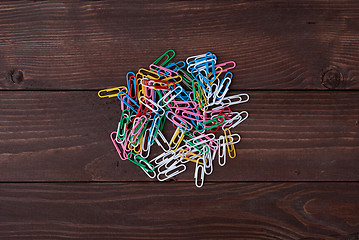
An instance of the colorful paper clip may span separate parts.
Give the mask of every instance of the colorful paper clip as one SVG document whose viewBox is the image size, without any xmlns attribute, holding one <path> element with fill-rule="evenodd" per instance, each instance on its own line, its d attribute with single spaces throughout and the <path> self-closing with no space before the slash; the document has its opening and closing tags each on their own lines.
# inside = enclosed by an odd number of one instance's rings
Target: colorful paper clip
<svg viewBox="0 0 359 240">
<path fill-rule="evenodd" d="M 98 96 L 101 98 L 110 98 L 115 97 L 119 94 L 123 93 L 127 93 L 128 91 L 126 87 L 125 86 L 121 86 L 119 87 L 118 87 L 106 89 L 101 90 L 98 92 Z"/>
<path fill-rule="evenodd" d="M 235 146 L 241 141 L 240 134 L 230 132 L 249 117 L 248 111 L 236 111 L 236 105 L 249 102 L 249 95 L 245 93 L 227 96 L 228 91 L 233 79 L 233 74 L 229 71 L 237 66 L 233 60 L 217 64 L 217 56 L 210 52 L 189 57 L 184 61 L 173 61 L 176 53 L 172 50 L 168 50 L 147 67 L 141 68 L 136 72 L 128 72 L 126 76 L 126 86 L 104 89 L 98 92 L 99 98 L 111 98 L 117 96 L 122 110 L 116 131 L 111 132 L 110 138 L 121 160 L 128 160 L 139 166 L 149 178 L 164 181 L 175 177 L 188 169 L 191 164 L 194 169 L 194 181 L 196 187 L 203 187 L 206 175 L 211 175 L 217 165 L 215 160 L 218 159 L 218 166 L 224 166 L 227 160 L 227 156 L 231 159 L 238 158 Z M 155 151 L 151 151 L 152 146 L 156 144 L 164 152 L 155 157 L 151 156 Z M 171 135 L 171 125 L 176 129 Z M 166 139 L 171 139 L 169 143 Z"/>
</svg>

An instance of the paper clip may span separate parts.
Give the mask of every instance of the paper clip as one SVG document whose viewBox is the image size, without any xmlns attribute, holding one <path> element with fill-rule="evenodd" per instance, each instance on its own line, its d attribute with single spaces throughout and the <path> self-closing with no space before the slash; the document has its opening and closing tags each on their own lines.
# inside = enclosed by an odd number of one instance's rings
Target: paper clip
<svg viewBox="0 0 359 240">
<path fill-rule="evenodd" d="M 141 168 L 148 177 L 152 179 L 156 177 L 156 173 L 157 172 L 153 171 L 152 172 L 147 170 L 147 169 L 151 169 L 153 166 L 149 163 L 148 162 L 141 159 L 139 159 L 139 163 L 142 165 L 144 165 L 147 167 L 145 168 L 141 167 Z M 154 168 L 153 168 L 154 170 L 156 169 Z"/>
<path fill-rule="evenodd" d="M 190 74 L 186 71 L 182 69 L 180 69 L 177 71 L 178 73 L 182 78 L 182 79 L 186 80 L 184 82 L 191 84 L 193 80 L 193 79 Z"/>
<path fill-rule="evenodd" d="M 126 126 L 130 120 L 130 114 L 129 110 L 125 109 L 122 113 L 120 121 L 118 125 L 116 141 L 118 139 L 123 139 L 126 133 Z"/>
<path fill-rule="evenodd" d="M 196 109 L 190 109 L 193 111 L 190 111 L 180 107 L 177 107 L 175 113 L 183 118 L 195 121 L 204 122 L 203 115 L 199 113 L 197 113 Z"/>
<path fill-rule="evenodd" d="M 188 150 L 182 149 L 179 152 L 179 156 L 182 158 L 196 163 L 199 160 L 197 159 L 202 159 L 203 161 L 199 163 L 203 165 L 207 160 L 205 159 L 200 155 L 194 153 Z M 195 158 L 190 158 L 193 157 Z"/>
<path fill-rule="evenodd" d="M 225 122 L 222 126 L 222 130 L 224 130 L 226 128 L 230 128 L 230 129 L 235 127 L 241 123 L 248 118 L 248 112 L 246 111 L 241 111 L 240 113 L 236 112 L 232 112 L 230 113 L 225 121 Z"/>
<path fill-rule="evenodd" d="M 117 132 L 112 132 L 110 135 L 110 137 L 120 158 L 123 160 L 126 160 L 126 157 L 122 156 L 126 153 L 124 152 L 126 151 L 122 152 L 121 151 L 117 144 L 119 144 L 114 140 L 116 140 L 116 136 Z"/>
<path fill-rule="evenodd" d="M 134 146 L 134 149 L 132 151 L 137 154 L 141 156 L 142 157 L 140 153 L 142 152 L 142 145 L 143 135 L 139 136 L 137 141 L 136 142 Z M 130 144 L 132 144 L 131 142 Z"/>
<path fill-rule="evenodd" d="M 200 141 L 200 140 L 204 141 L 207 146 L 213 151 L 219 150 L 218 149 L 219 145 L 218 144 L 214 139 L 215 139 L 215 135 L 213 133 L 209 134 L 203 134 L 197 131 L 195 131 L 194 130 L 193 135 L 195 138 L 197 133 L 199 136 L 198 140 Z"/>
<path fill-rule="evenodd" d="M 170 79 L 155 80 L 151 79 L 144 79 L 143 83 L 142 84 L 147 87 L 157 90 L 162 90 L 160 89 L 168 90 L 172 90 L 175 86 L 175 84 L 177 84 L 182 81 L 182 78 L 180 76 L 176 76 Z M 175 79 L 178 78 L 178 80 Z M 169 81 L 170 80 L 172 81 Z"/>
<path fill-rule="evenodd" d="M 136 79 L 136 74 L 133 72 L 129 72 L 126 74 L 126 78 L 127 84 L 129 84 L 130 78 L 135 77 Z"/>
<path fill-rule="evenodd" d="M 215 80 L 219 79 L 219 76 L 222 74 L 223 70 L 221 67 L 215 67 L 215 73 L 208 76 L 208 78 L 211 85 Z"/>
<path fill-rule="evenodd" d="M 150 70 L 155 71 L 159 77 L 171 76 L 175 76 L 179 74 L 178 73 L 172 70 L 162 66 L 159 66 L 152 64 L 149 66 Z"/>
<path fill-rule="evenodd" d="M 223 72 L 227 72 L 227 71 L 235 68 L 236 67 L 236 63 L 233 61 L 229 61 L 227 62 L 218 64 L 215 66 L 216 68 L 219 67 L 223 67 Z M 225 67 L 228 65 L 232 65 L 233 66 Z M 217 75 L 217 72 L 216 73 Z"/>
<path fill-rule="evenodd" d="M 227 146 L 228 153 L 229 157 L 233 159 L 234 158 L 236 157 L 236 151 L 234 145 L 235 144 L 230 145 L 228 140 L 228 136 L 231 135 L 230 129 L 228 128 L 227 127 L 224 131 L 226 144 Z"/>
<path fill-rule="evenodd" d="M 165 66 L 165 68 L 169 69 L 173 69 L 171 68 L 176 67 L 172 70 L 175 71 L 177 74 L 178 72 L 178 71 L 185 67 L 186 63 L 183 61 L 178 61 L 180 62 L 172 63 L 171 63 Z"/>
<path fill-rule="evenodd" d="M 184 131 L 188 131 L 192 130 L 193 126 L 188 122 L 181 117 L 174 113 L 175 112 L 167 111 L 166 115 L 167 119 L 168 119 L 178 127 L 184 130 Z M 171 116 L 172 114 L 172 118 Z"/>
<path fill-rule="evenodd" d="M 210 130 L 211 133 L 215 133 L 216 132 L 222 127 L 223 130 L 224 128 L 224 127 L 227 123 L 227 121 L 233 121 L 231 120 L 226 120 L 228 119 L 230 114 L 231 114 L 231 109 L 229 107 L 225 107 L 221 110 L 220 111 L 218 115 L 215 116 L 217 116 L 224 116 L 225 120 L 224 124 L 222 126 L 217 126 L 219 127 Z M 211 118 L 215 117 L 213 114 L 216 110 L 212 111 L 211 112 Z M 226 113 L 223 111 L 228 110 L 228 112 Z"/>
<path fill-rule="evenodd" d="M 203 187 L 205 175 L 210 175 L 214 168 L 214 162 L 218 155 L 218 162 L 220 166 L 224 166 L 228 157 L 227 152 L 230 158 L 236 158 L 236 151 L 235 146 L 241 139 L 239 134 L 232 134 L 231 130 L 248 118 L 248 112 L 244 111 L 238 112 L 232 112 L 229 106 L 249 101 L 249 95 L 244 93 L 226 97 L 234 74 L 229 71 L 237 65 L 234 61 L 230 61 L 217 64 L 217 56 L 210 52 L 189 57 L 184 61 L 171 62 L 175 55 L 174 50 L 168 50 L 152 63 L 148 69 L 140 68 L 136 73 L 128 72 L 126 76 L 127 86 L 105 89 L 98 92 L 99 98 L 108 98 L 117 96 L 121 104 L 122 113 L 118 123 L 117 130 L 110 135 L 112 141 L 120 158 L 124 160 L 128 159 L 140 167 L 149 178 L 156 178 L 160 181 L 165 181 L 185 171 L 189 162 L 195 163 L 194 179 L 196 187 Z M 176 128 L 169 143 L 163 133 L 165 122 L 168 122 Z M 155 143 L 164 151 L 155 158 L 151 158 L 151 146 Z M 213 134 L 221 128 L 225 133 L 217 138 Z"/>
<path fill-rule="evenodd" d="M 165 67 L 159 66 L 152 64 L 149 67 L 149 69 L 157 73 L 157 74 L 160 78 L 159 79 L 162 77 L 168 76 L 172 76 L 172 74 L 177 75 L 178 75 L 177 72 L 171 71 L 173 70 L 168 69 Z"/>
<path fill-rule="evenodd" d="M 194 97 L 193 100 L 197 102 L 200 108 L 205 105 L 203 101 L 203 96 L 200 85 L 199 84 L 197 80 L 192 82 L 192 89 Z"/>
<path fill-rule="evenodd" d="M 168 169 L 164 172 L 159 172 L 158 176 L 157 174 L 157 179 L 160 181 L 165 181 L 185 171 L 186 170 L 186 166 L 183 164 L 179 164 L 181 165 L 176 165 L 169 169 Z M 159 177 L 163 174 L 165 177 L 163 178 Z"/>
<path fill-rule="evenodd" d="M 204 165 L 205 169 L 204 167 L 204 172 L 207 176 L 208 175 L 212 174 L 213 170 L 213 163 L 217 150 L 212 152 L 214 153 L 212 155 L 211 151 L 207 151 L 207 155 L 206 153 L 205 156 L 207 160 Z M 208 149 L 208 146 L 204 146 L 207 147 Z"/>
<path fill-rule="evenodd" d="M 226 122 L 222 127 L 223 131 L 225 128 L 229 128 L 230 129 L 235 127 L 247 119 L 249 114 L 248 113 L 247 111 L 241 111 L 240 113 L 236 112 L 232 113 L 231 115 L 232 118 L 228 120 L 226 120 Z M 234 115 L 235 114 L 237 115 Z"/>
<path fill-rule="evenodd" d="M 182 141 L 185 135 L 184 131 L 183 131 L 179 128 L 177 127 L 175 132 L 172 137 L 169 145 L 171 149 L 175 151 L 178 148 Z"/>
<path fill-rule="evenodd" d="M 201 188 L 203 186 L 204 182 L 204 176 L 205 174 L 204 169 L 205 169 L 203 165 L 198 165 L 200 164 L 199 162 L 199 158 L 196 162 L 195 172 L 194 176 L 195 182 L 196 187 Z M 199 176 L 200 174 L 200 178 L 198 178 Z"/>
<path fill-rule="evenodd" d="M 153 119 L 150 127 L 150 133 L 149 131 L 148 141 L 151 146 L 152 146 L 154 142 L 157 135 L 157 131 L 159 130 L 160 121 L 162 117 L 158 114 L 156 114 Z"/>
<path fill-rule="evenodd" d="M 193 69 L 193 71 L 191 73 L 194 78 L 196 78 L 197 81 L 205 92 L 211 93 L 212 91 L 212 90 L 208 76 L 204 76 L 201 72 L 196 69 Z"/>
<path fill-rule="evenodd" d="M 142 68 L 140 69 L 139 70 L 137 74 L 143 77 L 144 78 L 152 79 L 153 80 L 157 80 L 161 78 L 158 76 L 156 71 L 151 70 L 143 68 Z"/>
<path fill-rule="evenodd" d="M 128 159 L 135 164 L 139 166 L 145 170 L 149 172 L 153 172 L 155 170 L 154 166 L 146 161 L 147 160 L 138 155 L 134 153 L 130 152 L 128 154 Z M 132 154 L 134 157 L 134 158 L 132 161 L 131 156 Z M 143 162 L 142 165 L 139 161 Z M 144 163 L 146 164 L 143 164 Z"/>
<path fill-rule="evenodd" d="M 217 79 L 211 83 L 212 92 L 209 93 L 205 92 L 204 93 L 205 96 L 207 100 L 207 106 L 209 106 L 216 105 L 218 101 L 217 100 L 217 94 L 220 82 L 219 83 L 219 79 Z"/>
<path fill-rule="evenodd" d="M 132 144 L 137 145 L 137 144 L 145 130 L 148 122 L 147 121 L 147 117 L 143 116 L 139 117 L 138 117 L 133 121 L 133 125 L 129 136 L 129 142 Z"/>
<path fill-rule="evenodd" d="M 206 121 L 202 123 L 199 123 L 199 125 L 202 125 L 203 129 L 201 130 L 210 130 L 219 126 L 223 124 L 225 120 L 224 116 L 218 116 L 214 118 Z M 199 131 L 200 130 L 197 125 L 195 128 Z M 208 126 L 206 125 L 211 124 Z"/>
<path fill-rule="evenodd" d="M 220 136 L 218 140 L 219 144 L 220 148 L 219 146 L 218 153 L 218 160 L 219 166 L 224 166 L 226 163 L 226 145 L 225 138 L 224 136 Z"/>
<path fill-rule="evenodd" d="M 164 151 L 164 152 L 148 162 L 152 163 L 153 161 L 156 166 L 156 168 L 160 168 L 163 164 L 164 165 L 170 160 L 174 157 L 175 157 L 175 152 L 171 151 Z"/>
<path fill-rule="evenodd" d="M 131 110 L 135 112 L 136 112 L 136 109 L 126 101 L 127 99 L 135 106 L 139 107 L 139 105 L 131 98 L 126 94 L 125 93 L 121 94 L 119 93 L 117 96 L 119 100 Z M 123 98 L 120 97 L 122 96 Z"/>
<path fill-rule="evenodd" d="M 241 139 L 240 135 L 238 134 L 232 134 L 228 136 L 227 135 L 229 145 L 233 145 L 239 143 Z"/>
<path fill-rule="evenodd" d="M 233 77 L 233 73 L 229 72 L 226 72 L 226 73 L 223 79 L 227 78 L 227 77 L 231 79 L 232 81 Z"/>
<path fill-rule="evenodd" d="M 137 99 L 137 95 L 138 93 L 136 77 L 134 76 L 130 76 L 127 80 L 128 92 L 128 96 L 132 99 Z M 127 76 L 129 76 L 128 73 Z"/>
<path fill-rule="evenodd" d="M 244 103 L 249 101 L 249 95 L 245 93 L 241 94 L 239 94 L 230 96 L 223 98 L 222 102 L 222 106 L 228 106 L 236 104 Z M 234 99 L 239 99 L 235 101 L 231 101 Z"/>
<path fill-rule="evenodd" d="M 205 53 L 207 54 L 203 54 L 195 56 L 190 57 L 186 59 L 186 62 L 188 66 L 187 69 L 188 72 L 191 72 L 193 68 L 197 65 L 201 63 L 203 63 L 207 62 L 212 61 L 216 62 L 217 58 L 215 55 L 210 52 Z"/>
<path fill-rule="evenodd" d="M 148 138 L 150 130 L 148 127 L 144 132 L 141 138 L 139 143 L 141 146 L 140 156 L 146 159 L 147 158 L 148 158 L 150 154 L 151 146 L 149 142 L 148 143 Z"/>
<path fill-rule="evenodd" d="M 180 149 L 176 151 L 185 150 L 186 150 L 196 154 L 197 153 L 201 155 L 206 154 L 206 152 L 204 152 L 204 143 L 202 142 L 198 142 L 194 143 L 193 141 L 189 140 L 190 141 L 183 139 L 183 142 L 186 144 Z"/>
<path fill-rule="evenodd" d="M 167 158 L 164 155 L 162 162 L 160 167 L 159 165 L 158 168 L 158 172 L 157 179 L 160 181 L 164 181 L 177 175 L 185 171 L 186 170 L 186 166 L 176 159 L 172 151 L 169 155 L 173 155 L 171 157 Z M 164 171 L 161 171 L 161 166 L 162 166 L 166 167 Z M 161 178 L 161 175 L 164 175 L 164 178 Z"/>
<path fill-rule="evenodd" d="M 164 115 L 165 112 L 161 106 L 160 106 L 156 103 L 150 99 L 143 96 L 142 95 L 139 99 L 140 103 L 141 103 L 149 109 L 156 114 L 163 115 Z M 145 102 L 149 102 L 153 107 L 152 107 L 148 104 Z"/>
<path fill-rule="evenodd" d="M 217 101 L 221 102 L 223 100 L 229 89 L 229 85 L 231 84 L 231 80 L 228 76 L 221 81 L 215 94 L 215 97 Z"/>
<path fill-rule="evenodd" d="M 164 136 L 159 130 L 157 133 L 157 136 L 159 137 L 155 138 L 156 143 L 165 151 L 169 151 L 170 149 L 169 143 L 168 142 Z M 162 144 L 161 142 L 162 140 Z M 163 146 L 164 145 L 166 146 Z"/>
<path fill-rule="evenodd" d="M 152 64 L 160 66 L 163 66 L 167 64 L 175 55 L 175 51 L 171 49 L 171 50 L 166 51 L 165 53 L 161 55 L 158 59 L 153 62 Z M 173 55 L 169 55 L 170 52 Z M 160 64 L 158 63 L 163 62 Z M 166 59 L 163 58 L 167 57 L 166 58 Z"/>
<path fill-rule="evenodd" d="M 115 97 L 119 94 L 120 94 L 124 91 L 126 94 L 128 90 L 127 89 L 125 86 L 121 86 L 119 87 L 112 88 L 100 90 L 98 93 L 98 96 L 101 98 L 107 98 L 105 97 L 110 98 Z M 106 93 L 106 95 L 101 94 L 103 93 Z M 115 92 L 116 93 L 111 93 L 111 92 Z"/>
<path fill-rule="evenodd" d="M 160 99 L 159 99 L 158 103 L 160 107 L 166 106 L 172 101 L 179 95 L 180 95 L 183 89 L 181 86 L 177 86 L 175 89 L 171 90 L 167 93 Z M 168 98 L 167 100 L 165 99 Z M 174 93 L 176 94 L 173 94 Z"/>
<path fill-rule="evenodd" d="M 186 61 L 187 65 L 189 65 L 194 61 L 198 59 L 204 58 L 209 55 L 214 55 L 210 52 L 206 52 L 208 53 L 192 56 L 187 58 Z"/>
<path fill-rule="evenodd" d="M 161 164 L 162 168 L 166 168 L 164 169 L 166 170 L 162 171 L 159 166 L 159 172 L 165 172 L 170 170 L 171 169 L 172 169 L 177 166 L 178 163 L 179 165 L 179 160 L 177 155 L 174 152 L 172 155 L 172 153 L 167 157 L 163 157 L 164 164 Z"/>
</svg>

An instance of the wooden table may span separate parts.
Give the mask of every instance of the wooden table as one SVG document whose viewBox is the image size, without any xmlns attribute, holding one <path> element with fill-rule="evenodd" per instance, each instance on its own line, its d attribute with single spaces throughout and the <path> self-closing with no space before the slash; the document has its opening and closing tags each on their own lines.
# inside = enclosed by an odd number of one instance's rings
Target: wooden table
<svg viewBox="0 0 359 240">
<path fill-rule="evenodd" d="M 359 4 L 358 0 L 308 1 L 160 1 L 156 3 L 133 1 L 33 1 L 1 2 L 0 12 L 0 152 L 0 239 L 332 239 L 359 240 L 359 87 Z M 203 188 L 197 189 L 193 183 L 193 172 L 189 171 L 170 182 L 151 181 L 134 165 L 127 161 L 119 161 L 108 134 L 115 129 L 121 112 L 118 101 L 99 99 L 96 94 L 99 89 L 123 85 L 126 73 L 146 66 L 168 49 L 175 49 L 177 60 L 210 51 L 216 54 L 220 61 L 234 60 L 237 64 L 230 94 L 245 92 L 251 94 L 250 102 L 235 108 L 247 110 L 251 117 L 233 131 L 242 135 L 242 141 L 236 147 L 238 156 L 223 167 L 216 166 L 213 174 L 207 177 Z"/>
</svg>

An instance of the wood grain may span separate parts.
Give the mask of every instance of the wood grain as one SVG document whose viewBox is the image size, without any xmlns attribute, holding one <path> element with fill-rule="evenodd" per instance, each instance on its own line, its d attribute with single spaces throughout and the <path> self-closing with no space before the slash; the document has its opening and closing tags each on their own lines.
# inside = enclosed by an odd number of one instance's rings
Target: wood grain
<svg viewBox="0 0 359 240">
<path fill-rule="evenodd" d="M 0 238 L 9 240 L 16 239 L 254 239 L 258 240 L 281 239 L 285 240 L 300 239 L 353 240 L 358 239 L 359 229 L 359 218 L 357 214 L 359 210 L 359 183 L 212 183 L 202 189 L 195 189 L 190 183 L 128 183 L 110 184 L 106 183 L 56 184 L 38 183 L 26 184 L 0 184 Z"/>
<path fill-rule="evenodd" d="M 358 160 L 359 156 L 359 95 L 355 92 L 333 92 L 311 91 L 307 92 L 283 91 L 249 91 L 251 98 L 249 103 L 238 105 L 232 110 L 247 110 L 251 116 L 232 132 L 242 135 L 242 141 L 236 145 L 237 159 L 229 160 L 224 168 L 216 165 L 213 173 L 205 181 L 283 181 L 300 180 L 357 181 L 359 174 Z M 143 172 L 130 162 L 120 160 L 109 138 L 109 132 L 116 130 L 120 115 L 120 106 L 117 99 L 99 99 L 95 91 L 50 92 L 44 91 L 23 92 L 19 91 L 5 91 L 0 96 L 0 181 L 147 181 L 148 179 Z M 189 164 L 189 170 L 177 179 L 182 181 L 193 180 L 193 166 Z M 232 92 L 227 95 L 239 93 Z"/>
<path fill-rule="evenodd" d="M 267 240 L 271 239 L 296 240 L 359 240 L 359 94 L 359 4 L 358 0 L 308 1 L 263 0 L 253 1 L 152 1 L 106 1 L 9 1 L 0 3 L 0 239 L 244 239 Z M 234 107 L 233 110 L 248 110 L 251 117 L 232 132 L 241 134 L 242 140 L 236 147 L 237 157 L 220 168 L 216 162 L 213 174 L 207 177 L 203 189 L 198 189 L 192 184 L 194 165 L 188 165 L 188 171 L 170 182 L 162 183 L 150 180 L 138 167 L 128 161 L 120 161 L 109 138 L 109 133 L 115 130 L 120 117 L 119 103 L 114 99 L 98 99 L 96 90 L 125 84 L 125 73 L 147 66 L 168 49 L 175 49 L 177 60 L 210 51 L 219 57 L 219 62 L 233 60 L 237 62 L 230 94 L 240 93 L 245 88 L 252 98 L 249 103 Z M 355 90 L 351 91 L 302 91 L 325 89 Z M 168 138 L 172 130 L 168 124 L 164 132 Z M 154 155 L 159 153 L 159 149 L 153 149 Z"/>
<path fill-rule="evenodd" d="M 126 73 L 147 66 L 168 49 L 176 49 L 178 60 L 209 51 L 216 53 L 220 61 L 235 60 L 238 65 L 234 72 L 236 80 L 232 85 L 233 89 L 359 89 L 359 2 L 355 0 L 315 1 L 220 1 L 162 1 L 154 2 L 130 1 L 19 1 L 1 2 L 0 13 L 0 89 L 97 89 L 116 86 L 122 84 Z"/>
</svg>

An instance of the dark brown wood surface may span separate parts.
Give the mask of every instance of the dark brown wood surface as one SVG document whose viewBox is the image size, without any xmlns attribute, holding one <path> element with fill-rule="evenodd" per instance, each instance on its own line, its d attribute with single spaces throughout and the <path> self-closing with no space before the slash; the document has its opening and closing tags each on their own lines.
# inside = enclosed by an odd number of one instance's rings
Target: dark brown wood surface
<svg viewBox="0 0 359 240">
<path fill-rule="evenodd" d="M 338 92 L 248 91 L 251 97 L 250 102 L 235 106 L 232 110 L 247 110 L 251 116 L 232 132 L 242 135 L 242 141 L 236 145 L 238 157 L 232 160 L 223 168 L 218 166 L 208 180 L 219 181 L 225 180 L 237 181 L 334 180 L 359 180 L 359 167 L 358 163 L 359 151 L 359 94 L 355 92 Z M 2 93 L 0 113 L 2 120 L 0 127 L 0 158 L 4 161 L 0 166 L 0 181 L 78 181 L 97 180 L 123 181 L 148 180 L 147 176 L 130 162 L 120 160 L 108 135 L 116 130 L 121 112 L 118 99 L 98 99 L 96 91 L 50 92 L 46 91 L 32 92 L 7 91 Z M 192 168 L 186 174 L 178 176 L 178 180 L 193 180 Z M 235 94 L 241 92 L 232 92 L 228 94 Z M 167 127 L 171 128 L 171 124 L 167 123 Z"/>
<path fill-rule="evenodd" d="M 119 183 L 115 184 L 97 183 L 48 184 L 42 183 L 33 184 L 0 184 L 1 197 L 0 234 L 10 240 L 15 239 L 224 239 L 324 239 L 333 240 L 358 239 L 358 234 L 352 234 L 358 231 L 359 215 L 351 213 L 359 211 L 358 183 L 212 183 L 201 189 L 197 189 L 187 183 Z"/>
<path fill-rule="evenodd" d="M 3 3 L 0 9 L 0 72 L 10 80 L 0 82 L 0 88 L 7 89 L 96 89 L 118 85 L 128 72 L 146 66 L 168 49 L 175 49 L 179 60 L 208 51 L 216 53 L 221 61 L 235 60 L 239 66 L 234 72 L 238 80 L 233 83 L 233 89 L 359 89 L 359 83 L 359 4 L 358 0 L 312 1 L 222 1 L 161 1 L 156 2 L 120 1 L 38 1 L 34 2 L 22 1 Z M 22 70 L 24 79 L 21 84 L 12 84 L 11 80 L 16 81 L 22 80 L 17 73 L 12 77 L 14 70 Z"/>
<path fill-rule="evenodd" d="M 246 239 L 359 240 L 359 2 L 355 0 L 311 1 L 274 1 L 162 1 L 150 2 L 128 1 L 12 1 L 0 3 L 0 239 Z M 119 102 L 114 99 L 98 99 L 96 90 L 125 84 L 125 73 L 147 66 L 168 49 L 175 49 L 177 60 L 210 51 L 216 54 L 220 61 L 234 60 L 237 64 L 230 94 L 246 92 L 251 96 L 250 102 L 235 107 L 236 110 L 248 110 L 250 117 L 232 132 L 241 134 L 242 140 L 236 147 L 238 156 L 222 167 L 215 164 L 214 173 L 207 177 L 203 189 L 197 189 L 193 183 L 193 167 L 170 182 L 161 183 L 149 179 L 138 167 L 127 161 L 120 161 L 109 138 L 109 133 L 115 130 L 120 116 Z M 170 136 L 169 126 L 165 135 Z"/>
</svg>

